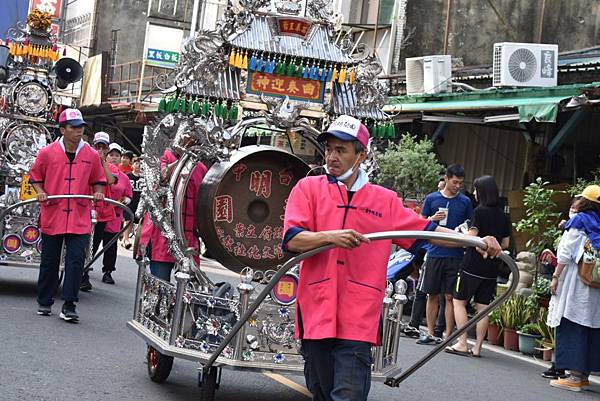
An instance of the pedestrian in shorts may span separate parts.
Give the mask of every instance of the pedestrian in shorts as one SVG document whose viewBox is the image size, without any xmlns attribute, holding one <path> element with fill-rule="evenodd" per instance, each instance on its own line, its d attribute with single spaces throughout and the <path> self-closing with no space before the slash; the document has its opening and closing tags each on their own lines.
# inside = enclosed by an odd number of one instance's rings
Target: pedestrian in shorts
<svg viewBox="0 0 600 401">
<path fill-rule="evenodd" d="M 476 251 L 472 248 L 468 248 L 463 259 L 453 298 L 454 314 L 457 327 L 465 326 L 468 320 L 466 306 L 473 298 L 478 314 L 493 301 L 495 296 L 497 279 L 501 262 L 497 259 L 485 259 Z M 510 238 L 511 224 L 508 217 L 499 206 L 499 192 L 495 180 L 492 176 L 481 176 L 474 181 L 475 195 L 478 205 L 475 209 L 469 227 L 467 235 L 478 236 L 485 236 L 489 235 L 495 237 L 503 249 L 508 248 Z M 461 335 L 457 343 L 450 347 L 446 347 L 446 352 L 468 356 L 479 357 L 490 319 L 486 316 L 476 324 L 476 345 L 470 350 L 467 345 L 467 333 Z"/>
<path fill-rule="evenodd" d="M 454 325 L 454 317 L 452 295 L 458 272 L 464 253 L 463 248 L 448 248 L 430 244 L 428 247 L 419 290 L 427 294 L 426 316 L 427 322 L 427 334 L 423 334 L 417 341 L 418 344 L 430 344 L 439 343 L 443 340 L 434 336 L 434 330 L 436 319 L 438 315 L 438 306 L 440 294 L 445 297 L 445 314 L 446 325 L 443 336 L 447 336 L 452 332 Z M 447 228 L 454 229 L 471 217 L 473 211 L 472 204 L 469 198 L 460 192 L 464 182 L 465 172 L 462 166 L 454 164 L 448 167 L 444 177 L 446 184 L 443 190 L 431 193 L 425 198 L 421 214 L 439 225 Z"/>
</svg>

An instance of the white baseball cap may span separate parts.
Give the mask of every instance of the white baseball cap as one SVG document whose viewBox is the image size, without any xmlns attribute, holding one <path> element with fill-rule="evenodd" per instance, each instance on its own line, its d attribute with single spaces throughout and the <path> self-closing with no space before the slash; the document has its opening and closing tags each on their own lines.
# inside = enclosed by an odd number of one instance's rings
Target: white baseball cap
<svg viewBox="0 0 600 401">
<path fill-rule="evenodd" d="M 120 145 L 116 143 L 111 143 L 108 147 L 108 153 L 112 152 L 114 150 L 118 151 L 121 155 L 123 153 L 122 149 Z"/>
<path fill-rule="evenodd" d="M 108 133 L 102 131 L 98 132 L 94 135 L 93 144 L 95 145 L 98 143 L 102 143 L 108 146 L 110 142 L 110 138 Z"/>
<path fill-rule="evenodd" d="M 333 136 L 343 141 L 357 141 L 367 148 L 369 140 L 369 133 L 367 127 L 356 118 L 346 115 L 341 115 L 335 120 L 330 125 L 326 132 L 320 134 L 317 139 L 320 142 L 324 142 L 328 136 Z"/>
</svg>

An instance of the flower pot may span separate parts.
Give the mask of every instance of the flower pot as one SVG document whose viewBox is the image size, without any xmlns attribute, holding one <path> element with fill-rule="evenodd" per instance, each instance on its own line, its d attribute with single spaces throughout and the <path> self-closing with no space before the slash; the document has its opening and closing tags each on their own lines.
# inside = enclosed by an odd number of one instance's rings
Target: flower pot
<svg viewBox="0 0 600 401">
<path fill-rule="evenodd" d="M 544 361 L 551 361 L 552 359 L 552 355 L 554 350 L 552 349 L 544 349 L 542 356 Z"/>
<path fill-rule="evenodd" d="M 516 330 L 512 329 L 505 328 L 503 331 L 503 337 L 504 335 L 503 342 L 504 348 L 508 350 L 517 351 L 519 350 L 519 337 L 517 333 L 516 334 Z"/>
<path fill-rule="evenodd" d="M 488 342 L 493 345 L 498 345 L 502 344 L 502 334 L 501 329 L 498 325 L 494 324 L 489 324 L 488 326 L 487 337 Z"/>
<path fill-rule="evenodd" d="M 520 332 L 517 332 L 518 336 L 518 347 L 520 352 L 527 355 L 539 355 L 540 351 L 536 348 L 541 337 L 540 335 L 537 335 Z"/>
</svg>

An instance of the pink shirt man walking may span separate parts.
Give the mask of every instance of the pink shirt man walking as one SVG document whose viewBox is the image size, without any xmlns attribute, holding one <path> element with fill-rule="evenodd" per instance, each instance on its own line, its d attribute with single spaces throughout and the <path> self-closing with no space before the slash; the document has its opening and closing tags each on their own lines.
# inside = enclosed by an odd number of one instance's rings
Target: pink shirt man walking
<svg viewBox="0 0 600 401">
<path fill-rule="evenodd" d="M 59 316 L 66 321 L 77 322 L 79 318 L 75 304 L 78 300 L 78 294 L 91 228 L 91 215 L 92 201 L 81 199 L 48 200 L 48 196 L 57 195 L 93 195 L 99 201 L 104 199 L 103 190 L 106 180 L 98 153 L 82 140 L 85 122 L 79 110 L 75 109 L 66 109 L 60 115 L 59 124 L 62 137 L 40 151 L 30 171 L 30 181 L 37 192 L 37 200 L 41 203 L 40 224 L 42 235 L 42 250 L 38 284 L 38 315 L 50 316 L 54 293 L 58 285 L 58 274 L 63 242 L 66 246 L 65 265 L 65 277 L 63 285 L 63 295 L 64 303 Z"/>
</svg>

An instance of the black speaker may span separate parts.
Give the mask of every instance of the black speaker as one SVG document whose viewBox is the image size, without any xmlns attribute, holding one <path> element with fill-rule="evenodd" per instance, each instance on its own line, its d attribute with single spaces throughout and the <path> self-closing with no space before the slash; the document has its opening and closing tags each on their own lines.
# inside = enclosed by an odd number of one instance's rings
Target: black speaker
<svg viewBox="0 0 600 401">
<path fill-rule="evenodd" d="M 83 69 L 81 65 L 74 59 L 65 57 L 61 59 L 55 64 L 54 69 L 56 73 L 57 77 L 56 83 L 58 88 L 64 89 L 71 83 L 79 81 L 83 75 Z"/>
</svg>

